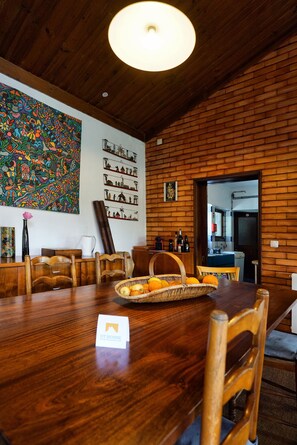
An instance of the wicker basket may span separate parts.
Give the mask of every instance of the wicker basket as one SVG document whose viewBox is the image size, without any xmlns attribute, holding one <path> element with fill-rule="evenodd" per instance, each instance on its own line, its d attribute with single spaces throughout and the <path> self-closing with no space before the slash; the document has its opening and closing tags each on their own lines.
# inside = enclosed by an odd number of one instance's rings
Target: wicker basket
<svg viewBox="0 0 297 445">
<path fill-rule="evenodd" d="M 121 281 L 115 286 L 115 290 L 119 296 L 132 302 L 142 303 L 145 302 L 162 302 L 182 300 L 199 297 L 210 293 L 216 289 L 217 285 L 207 284 L 194 284 L 186 285 L 186 271 L 183 262 L 175 255 L 169 252 L 160 252 L 152 256 L 149 265 L 149 276 L 137 277 Z M 163 279 L 169 282 L 179 280 L 183 284 L 179 285 L 173 285 L 169 287 L 160 289 L 136 296 L 123 296 L 120 292 L 121 287 L 130 286 L 137 284 L 145 284 L 151 276 L 154 276 L 154 265 L 157 259 L 161 255 L 168 255 L 174 259 L 177 262 L 180 269 L 180 275 L 176 274 L 170 274 L 156 275 L 158 278 Z"/>
</svg>

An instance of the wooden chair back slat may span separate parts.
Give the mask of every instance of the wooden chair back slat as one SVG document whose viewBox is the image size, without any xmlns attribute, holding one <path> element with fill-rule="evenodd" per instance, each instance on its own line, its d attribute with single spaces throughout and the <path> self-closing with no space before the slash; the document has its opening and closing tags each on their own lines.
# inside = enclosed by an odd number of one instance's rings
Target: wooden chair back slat
<svg viewBox="0 0 297 445">
<path fill-rule="evenodd" d="M 35 292 L 60 289 L 67 287 L 77 287 L 77 279 L 75 263 L 75 258 L 73 255 L 69 258 L 64 256 L 58 255 L 50 257 L 44 256 L 39 256 L 32 258 L 28 255 L 25 256 L 25 268 L 26 290 L 27 296 Z"/>
<path fill-rule="evenodd" d="M 230 280 L 239 281 L 240 268 L 239 266 L 229 267 L 218 267 L 202 266 L 198 265 L 196 266 L 197 270 L 197 275 L 200 276 L 210 275 L 209 274 L 215 275 L 219 278 L 223 276 L 224 276 Z"/>
<path fill-rule="evenodd" d="M 128 277 L 127 273 L 128 269 L 127 258 L 127 253 L 125 252 L 118 254 L 101 254 L 97 251 L 95 254 L 96 282 L 98 284 L 104 282 L 124 279 Z"/>
</svg>

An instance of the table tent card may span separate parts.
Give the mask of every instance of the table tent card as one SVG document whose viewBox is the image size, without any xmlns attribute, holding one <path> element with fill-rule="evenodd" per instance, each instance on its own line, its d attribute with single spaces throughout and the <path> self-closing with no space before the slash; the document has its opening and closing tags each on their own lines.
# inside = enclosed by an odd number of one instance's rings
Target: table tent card
<svg viewBox="0 0 297 445">
<path fill-rule="evenodd" d="M 129 321 L 128 317 L 123 316 L 119 316 L 105 315 L 99 314 L 98 319 L 97 325 L 96 340 L 96 346 L 112 348 L 126 349 L 126 343 L 130 341 L 129 325 Z"/>
</svg>

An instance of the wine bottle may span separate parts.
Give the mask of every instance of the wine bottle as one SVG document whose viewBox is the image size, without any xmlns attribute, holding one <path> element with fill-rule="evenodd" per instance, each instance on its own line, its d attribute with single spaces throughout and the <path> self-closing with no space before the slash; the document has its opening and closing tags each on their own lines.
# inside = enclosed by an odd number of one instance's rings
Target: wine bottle
<svg viewBox="0 0 297 445">
<path fill-rule="evenodd" d="M 177 240 L 177 250 L 178 252 L 182 252 L 183 250 L 183 245 L 184 245 L 182 233 L 182 229 L 180 229 L 179 232 Z"/>
<path fill-rule="evenodd" d="M 174 250 L 176 253 L 178 249 L 177 244 L 178 236 L 177 232 L 175 232 L 174 243 Z"/>
<path fill-rule="evenodd" d="M 184 244 L 184 252 L 190 252 L 190 247 L 188 239 L 188 237 L 189 236 L 185 235 Z"/>
</svg>

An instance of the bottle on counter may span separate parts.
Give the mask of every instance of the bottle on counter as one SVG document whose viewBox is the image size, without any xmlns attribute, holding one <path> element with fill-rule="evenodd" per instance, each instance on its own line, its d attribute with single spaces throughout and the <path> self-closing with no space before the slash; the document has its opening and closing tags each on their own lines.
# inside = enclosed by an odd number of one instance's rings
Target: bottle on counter
<svg viewBox="0 0 297 445">
<path fill-rule="evenodd" d="M 177 240 L 177 251 L 179 252 L 183 252 L 184 242 L 182 234 L 182 229 L 179 229 L 179 232 Z"/>
<path fill-rule="evenodd" d="M 171 239 L 169 239 L 168 251 L 171 252 L 173 252 L 174 248 L 173 240 Z"/>
<path fill-rule="evenodd" d="M 186 235 L 185 234 L 184 245 L 184 252 L 190 252 L 190 245 L 188 240 L 188 236 Z"/>
<path fill-rule="evenodd" d="M 178 234 L 179 233 L 175 232 L 174 243 L 174 250 L 176 253 L 178 249 L 177 242 L 178 238 Z"/>
<path fill-rule="evenodd" d="M 163 250 L 163 239 L 161 237 L 157 236 L 155 239 L 155 250 Z"/>
</svg>

